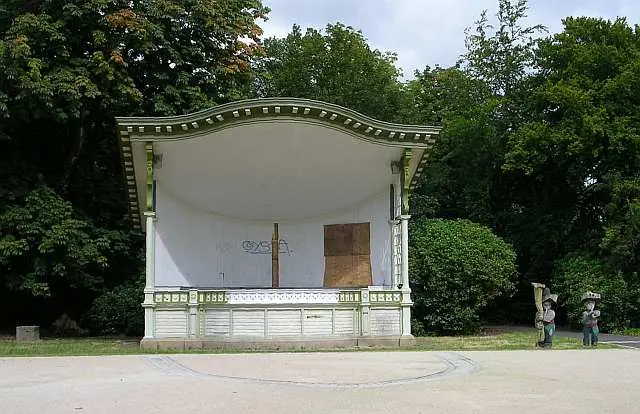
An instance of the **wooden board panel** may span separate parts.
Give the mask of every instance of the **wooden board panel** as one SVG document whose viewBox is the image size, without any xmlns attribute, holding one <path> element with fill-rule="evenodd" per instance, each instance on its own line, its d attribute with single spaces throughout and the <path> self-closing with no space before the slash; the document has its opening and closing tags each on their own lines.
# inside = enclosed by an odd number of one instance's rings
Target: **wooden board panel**
<svg viewBox="0 0 640 414">
<path fill-rule="evenodd" d="M 331 336 L 332 332 L 332 311 L 329 309 L 306 309 L 303 328 L 303 334 L 306 336 Z"/>
<path fill-rule="evenodd" d="M 339 310 L 335 310 L 334 315 L 334 335 L 338 336 L 347 335 L 354 335 L 356 331 L 355 326 L 354 313 L 354 309 L 341 309 Z"/>
<path fill-rule="evenodd" d="M 370 223 L 350 223 L 348 224 L 326 225 L 324 229 L 324 246 L 325 256 L 370 255 Z"/>
<path fill-rule="evenodd" d="M 268 310 L 267 313 L 268 320 L 267 324 L 268 328 L 268 336 L 297 336 L 301 335 L 302 328 L 301 327 L 301 310 Z"/>
<path fill-rule="evenodd" d="M 372 275 L 370 259 L 369 255 L 361 255 L 359 256 L 333 256 L 325 257 L 325 266 L 324 287 L 331 288 L 366 287 L 372 285 Z"/>
<path fill-rule="evenodd" d="M 395 309 L 371 309 L 370 317 L 371 323 L 371 334 L 380 336 L 399 335 L 400 333 L 400 328 L 401 308 Z"/>
<path fill-rule="evenodd" d="M 264 310 L 232 310 L 233 319 L 232 336 L 247 336 L 264 337 Z"/>
<path fill-rule="evenodd" d="M 325 264 L 324 287 L 330 288 L 353 287 L 365 287 L 372 284 L 372 275 L 370 257 L 370 223 L 350 223 L 350 224 L 325 225 L 324 234 Z"/>
<path fill-rule="evenodd" d="M 187 335 L 187 314 L 183 308 L 178 310 L 156 310 L 155 315 L 156 337 L 160 338 L 177 337 L 183 337 Z"/>
<path fill-rule="evenodd" d="M 230 332 L 229 331 L 229 310 L 223 309 L 225 310 L 207 310 L 205 314 L 205 336 L 223 335 L 228 336 Z"/>
<path fill-rule="evenodd" d="M 340 224 L 338 225 L 328 225 L 324 227 L 324 254 L 326 257 L 335 256 L 348 256 L 352 255 L 353 247 L 353 225 L 349 224 Z"/>
<path fill-rule="evenodd" d="M 370 255 L 370 223 L 361 223 L 352 225 L 353 237 L 353 247 L 352 254 L 355 256 Z"/>
</svg>

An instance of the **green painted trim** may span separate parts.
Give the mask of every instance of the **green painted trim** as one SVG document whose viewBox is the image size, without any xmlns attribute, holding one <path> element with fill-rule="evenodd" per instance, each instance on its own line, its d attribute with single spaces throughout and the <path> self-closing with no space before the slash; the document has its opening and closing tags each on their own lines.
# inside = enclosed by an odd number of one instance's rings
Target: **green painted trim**
<svg viewBox="0 0 640 414">
<path fill-rule="evenodd" d="M 198 293 L 198 303 L 207 305 L 214 304 L 223 304 L 227 303 L 226 291 L 202 291 Z"/>
<path fill-rule="evenodd" d="M 339 293 L 339 297 L 338 302 L 341 303 L 360 303 L 361 301 L 361 292 L 359 291 L 354 290 L 350 290 L 348 291 L 340 291 Z"/>
<path fill-rule="evenodd" d="M 197 336 L 200 337 L 204 337 L 205 335 L 206 310 L 205 308 L 201 307 L 199 309 L 198 307 L 197 318 L 197 327 L 198 331 Z"/>
<path fill-rule="evenodd" d="M 154 295 L 154 301 L 156 304 L 167 305 L 185 305 L 189 303 L 188 296 L 188 292 L 155 292 Z"/>
<path fill-rule="evenodd" d="M 372 306 L 376 305 L 393 304 L 400 304 L 402 297 L 401 292 L 382 292 L 370 291 L 369 296 L 370 302 Z"/>
<path fill-rule="evenodd" d="M 407 147 L 422 147 L 427 148 L 439 133 L 441 128 L 436 126 L 407 125 L 380 121 L 341 106 L 319 101 L 297 98 L 264 98 L 232 102 L 194 113 L 185 115 L 168 117 L 120 117 L 116 119 L 121 136 L 134 140 L 156 141 L 163 140 L 186 139 L 202 135 L 231 126 L 251 122 L 280 118 L 325 124 L 367 140 L 383 144 Z"/>
<path fill-rule="evenodd" d="M 430 151 L 424 151 L 420 160 L 417 168 L 411 180 L 410 186 L 410 190 L 413 191 L 417 186 L 421 177 L 423 172 L 427 165 L 428 159 L 430 155 Z M 435 139 L 434 142 L 435 144 Z"/>
<path fill-rule="evenodd" d="M 402 192 L 402 214 L 404 215 L 409 214 L 409 200 L 411 179 L 410 174 L 410 163 L 412 156 L 412 150 L 409 148 L 405 148 L 402 158 L 403 173 L 402 180 Z"/>
<path fill-rule="evenodd" d="M 153 161 L 154 158 L 153 143 L 148 141 L 145 145 L 146 157 L 146 211 L 155 211 L 155 207 L 153 204 Z"/>
<path fill-rule="evenodd" d="M 139 207 L 138 196 L 135 177 L 134 162 L 131 143 L 127 135 L 122 135 L 119 131 L 120 143 L 119 147 L 120 149 L 121 160 L 123 168 L 123 175 L 125 179 L 129 214 L 134 228 L 139 229 L 141 226 L 141 212 Z"/>
</svg>

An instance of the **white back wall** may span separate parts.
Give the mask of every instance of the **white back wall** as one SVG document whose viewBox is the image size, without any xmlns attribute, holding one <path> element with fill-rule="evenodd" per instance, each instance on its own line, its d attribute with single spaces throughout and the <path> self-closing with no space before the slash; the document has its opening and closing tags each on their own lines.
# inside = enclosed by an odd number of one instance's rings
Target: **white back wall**
<svg viewBox="0 0 640 414">
<path fill-rule="evenodd" d="M 271 287 L 271 240 L 273 224 L 265 221 L 257 222 L 226 217 L 195 207 L 173 195 L 160 181 L 157 185 L 156 196 L 157 203 L 156 264 L 155 275 L 157 287 Z M 279 231 L 282 242 L 280 249 L 280 287 L 322 287 L 324 276 L 324 225 L 333 224 L 371 222 L 371 260 L 374 285 L 389 285 L 391 280 L 391 266 L 389 210 L 389 185 L 382 182 L 378 193 L 364 201 L 339 211 L 314 218 L 280 222 Z"/>
</svg>

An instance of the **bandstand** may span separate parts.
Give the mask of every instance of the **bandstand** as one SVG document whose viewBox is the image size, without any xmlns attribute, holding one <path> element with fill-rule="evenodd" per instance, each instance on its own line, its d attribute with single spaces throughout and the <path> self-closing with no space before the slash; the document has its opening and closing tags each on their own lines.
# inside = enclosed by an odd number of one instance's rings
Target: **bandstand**
<svg viewBox="0 0 640 414">
<path fill-rule="evenodd" d="M 393 124 L 376 120 L 340 106 L 312 100 L 288 98 L 270 98 L 234 102 L 185 116 L 117 118 L 121 153 L 133 223 L 146 232 L 146 284 L 144 293 L 145 331 L 141 346 L 203 347 L 242 343 L 359 344 L 367 343 L 404 344 L 412 341 L 410 320 L 411 304 L 408 273 L 408 198 L 424 168 L 439 131 L 438 127 Z"/>
</svg>

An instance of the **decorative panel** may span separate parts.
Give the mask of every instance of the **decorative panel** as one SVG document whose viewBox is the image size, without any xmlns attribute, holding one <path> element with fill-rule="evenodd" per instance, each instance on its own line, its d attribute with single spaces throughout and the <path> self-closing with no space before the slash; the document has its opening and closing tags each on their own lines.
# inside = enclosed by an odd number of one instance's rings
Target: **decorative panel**
<svg viewBox="0 0 640 414">
<path fill-rule="evenodd" d="M 185 337 L 187 334 L 187 312 L 182 309 L 171 310 L 157 309 L 155 312 L 155 321 L 156 337 L 160 338 L 175 337 Z"/>
<path fill-rule="evenodd" d="M 264 337 L 264 310 L 232 310 L 232 317 L 233 321 L 232 336 L 251 336 Z"/>
<path fill-rule="evenodd" d="M 353 309 L 336 309 L 334 312 L 334 335 L 338 336 L 343 335 L 354 335 L 356 331 L 355 327 L 356 323 L 355 317 L 355 313 Z"/>
<path fill-rule="evenodd" d="M 303 336 L 323 336 L 327 337 L 332 335 L 332 311 L 328 309 L 306 309 L 304 313 L 303 324 Z"/>
<path fill-rule="evenodd" d="M 221 335 L 228 336 L 230 333 L 229 325 L 230 319 L 229 309 L 208 309 L 204 314 L 205 321 L 204 322 L 204 336 L 217 336 Z"/>
<path fill-rule="evenodd" d="M 370 312 L 371 335 L 378 336 L 383 336 L 400 335 L 400 328 L 401 308 L 391 309 L 376 309 L 372 308 Z"/>
<path fill-rule="evenodd" d="M 302 331 L 301 324 L 301 314 L 302 310 L 267 310 L 267 316 L 268 336 L 300 336 Z"/>
</svg>

